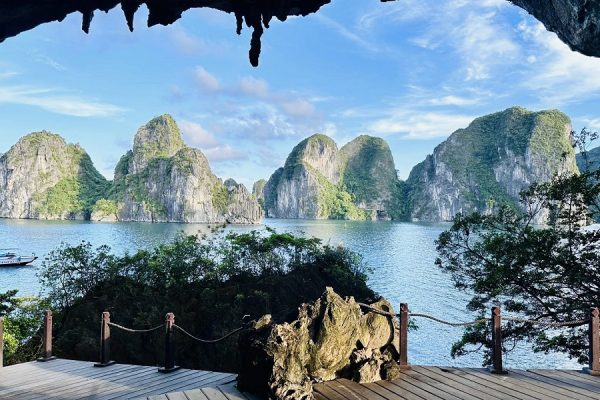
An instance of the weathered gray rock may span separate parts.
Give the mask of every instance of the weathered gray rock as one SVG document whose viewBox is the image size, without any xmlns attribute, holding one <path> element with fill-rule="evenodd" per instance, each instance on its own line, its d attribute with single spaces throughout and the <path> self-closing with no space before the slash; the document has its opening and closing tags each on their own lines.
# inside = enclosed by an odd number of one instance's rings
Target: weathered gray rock
<svg viewBox="0 0 600 400">
<path fill-rule="evenodd" d="M 201 151 L 186 146 L 182 140 L 180 131 L 172 117 L 166 114 L 152 120 L 140 128 L 135 136 L 133 150 L 124 155 L 117 165 L 112 190 L 107 199 L 103 199 L 104 204 L 98 203 L 92 216 L 92 220 L 106 220 L 160 222 L 212 223 L 228 223 L 251 224 L 258 223 L 262 220 L 263 212 L 257 201 L 244 186 L 231 180 L 224 183 L 212 173 L 207 159 Z"/>
<path fill-rule="evenodd" d="M 436 147 L 432 155 L 428 155 L 425 161 L 414 167 L 407 182 L 411 189 L 411 215 L 414 220 L 439 221 L 450 221 L 458 212 L 469 213 L 474 211 L 487 212 L 499 205 L 521 206 L 518 194 L 533 183 L 549 181 L 559 172 L 576 172 L 575 154 L 571 142 L 571 124 L 569 118 L 558 110 L 532 112 L 516 106 L 505 111 L 477 118 L 467 128 L 456 131 L 444 142 Z M 543 223 L 548 215 L 542 212 L 537 215 L 536 222 Z"/>
<path fill-rule="evenodd" d="M 95 201 L 107 188 L 109 184 L 106 180 L 95 168 L 88 155 L 79 145 L 67 144 L 63 138 L 58 135 L 43 131 L 24 136 L 6 153 L 0 157 L 0 218 L 69 219 L 83 219 L 87 218 Z"/>
<path fill-rule="evenodd" d="M 316 134 L 300 142 L 289 155 L 283 168 L 278 169 L 270 178 L 264 188 L 264 204 L 267 216 L 277 218 L 330 219 L 390 219 L 393 207 L 393 201 L 398 181 L 392 156 L 388 145 L 383 139 L 367 136 L 361 136 L 348 143 L 339 151 L 333 139 L 321 134 Z"/>
<path fill-rule="evenodd" d="M 353 298 L 342 298 L 328 287 L 321 298 L 310 304 L 301 304 L 297 320 L 289 323 L 274 324 L 268 315 L 257 322 L 256 327 L 240 337 L 240 346 L 242 365 L 238 380 L 239 387 L 276 400 L 312 399 L 312 382 L 321 382 L 343 377 L 362 382 L 371 382 L 387 378 L 392 379 L 397 375 L 398 339 L 398 328 L 394 319 L 371 313 L 364 314 Z M 392 306 L 384 299 L 372 305 L 382 310 L 393 312 Z"/>
</svg>

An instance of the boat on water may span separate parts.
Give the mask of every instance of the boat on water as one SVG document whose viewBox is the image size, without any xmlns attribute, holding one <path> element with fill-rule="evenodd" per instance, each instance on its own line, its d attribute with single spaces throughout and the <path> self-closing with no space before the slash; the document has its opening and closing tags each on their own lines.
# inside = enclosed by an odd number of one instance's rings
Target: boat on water
<svg viewBox="0 0 600 400">
<path fill-rule="evenodd" d="M 34 254 L 26 256 L 20 255 L 13 251 L 14 249 L 0 249 L 0 267 L 15 266 L 24 266 L 33 262 L 38 258 Z"/>
</svg>

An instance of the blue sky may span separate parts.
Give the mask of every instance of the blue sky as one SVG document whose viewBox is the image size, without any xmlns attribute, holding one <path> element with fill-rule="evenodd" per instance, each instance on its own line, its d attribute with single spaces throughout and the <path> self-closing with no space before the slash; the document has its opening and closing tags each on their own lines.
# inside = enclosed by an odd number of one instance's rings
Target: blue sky
<svg viewBox="0 0 600 400">
<path fill-rule="evenodd" d="M 136 129 L 154 116 L 170 112 L 178 122 L 189 145 L 204 150 L 214 171 L 223 178 L 231 177 L 248 185 L 260 178 L 267 178 L 282 162 L 295 144 L 317 131 L 332 136 L 340 146 L 361 133 L 384 137 L 389 143 L 402 178 L 453 131 L 468 124 L 473 118 L 518 104 L 533 110 L 557 108 L 571 116 L 575 131 L 584 127 L 600 130 L 600 60 L 574 53 L 525 12 L 504 0 L 398 0 L 381 4 L 378 0 L 337 0 L 315 15 L 273 22 L 264 35 L 260 66 L 253 69 L 247 59 L 250 31 L 235 36 L 235 16 L 210 10 L 190 10 L 171 27 L 145 27 L 147 12 L 142 8 L 136 15 L 134 34 L 129 32 L 120 9 L 95 14 L 89 36 L 80 31 L 81 15 L 71 15 L 64 22 L 46 24 L 0 44 L 0 152 L 6 152 L 23 134 L 44 129 L 60 134 L 70 142 L 78 142 L 89 152 L 98 169 L 110 179 L 117 160 L 131 145 Z"/>
</svg>

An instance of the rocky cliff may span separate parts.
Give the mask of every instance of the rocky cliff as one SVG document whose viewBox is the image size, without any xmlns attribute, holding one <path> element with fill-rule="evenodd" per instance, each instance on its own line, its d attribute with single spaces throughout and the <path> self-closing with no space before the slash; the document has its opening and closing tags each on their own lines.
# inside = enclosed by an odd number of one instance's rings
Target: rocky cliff
<svg viewBox="0 0 600 400">
<path fill-rule="evenodd" d="M 140 221 L 157 222 L 236 223 L 251 224 L 260 222 L 263 215 L 262 210 L 256 200 L 244 186 L 232 180 L 222 181 L 212 173 L 208 161 L 202 152 L 185 145 L 178 127 L 171 116 L 165 114 L 152 120 L 140 128 L 135 136 L 133 149 L 121 158 L 115 170 L 115 179 L 108 196 L 95 204 L 92 220 Z"/>
<path fill-rule="evenodd" d="M 451 220 L 456 213 L 476 211 L 486 212 L 496 205 L 506 204 L 518 207 L 519 192 L 535 182 L 548 181 L 559 171 L 577 171 L 574 150 L 571 144 L 571 123 L 566 115 L 556 110 L 533 112 L 517 107 L 475 119 L 468 127 L 455 132 L 421 163 L 414 167 L 407 182 L 410 188 L 409 205 L 411 216 L 414 220 L 444 221 Z"/>
<path fill-rule="evenodd" d="M 109 183 L 95 168 L 87 153 L 79 145 L 68 144 L 58 135 L 43 131 L 30 134 L 22 138 L 6 153 L 0 157 L 0 217 L 5 218 L 70 219 L 88 219 L 93 204 L 107 189 Z"/>
<path fill-rule="evenodd" d="M 264 187 L 264 205 L 268 216 L 278 218 L 337 219 L 366 219 L 389 218 L 389 210 L 397 181 L 393 159 L 388 146 L 382 139 L 362 135 L 346 145 L 340 151 L 332 139 L 324 135 L 316 134 L 300 142 L 289 155 L 283 168 L 278 169 L 270 178 Z"/>
<path fill-rule="evenodd" d="M 600 147 L 596 147 L 585 152 L 586 154 L 578 153 L 576 157 L 577 164 L 579 171 L 584 171 L 588 170 L 592 172 L 598 170 L 600 167 Z"/>
</svg>

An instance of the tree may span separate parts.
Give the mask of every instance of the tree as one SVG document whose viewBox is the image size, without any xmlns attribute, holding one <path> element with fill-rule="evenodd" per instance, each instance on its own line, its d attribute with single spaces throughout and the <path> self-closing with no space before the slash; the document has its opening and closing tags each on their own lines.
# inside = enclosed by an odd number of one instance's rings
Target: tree
<svg viewBox="0 0 600 400">
<path fill-rule="evenodd" d="M 588 169 L 579 174 L 564 174 L 556 176 L 551 182 L 534 184 L 520 195 L 525 211 L 502 207 L 487 216 L 477 213 L 456 216 L 451 228 L 441 234 L 436 243 L 439 256 L 436 262 L 440 268 L 451 275 L 456 288 L 473 294 L 467 308 L 483 317 L 487 316 L 492 305 L 500 305 L 505 313 L 545 322 L 559 322 L 588 319 L 591 306 L 600 306 L 600 230 L 584 228 L 585 223 L 594 219 L 599 214 L 600 170 Z M 587 325 L 558 329 L 536 324 L 509 322 L 503 326 L 504 351 L 510 351 L 518 341 L 527 340 L 531 342 L 535 351 L 561 351 L 583 362 L 587 361 Z M 489 324 L 482 323 L 466 329 L 461 339 L 452 347 L 452 356 L 459 356 L 483 347 L 487 350 L 484 363 L 488 363 L 491 349 Z M 593 139 L 598 135 L 583 130 L 575 144 L 584 150 L 587 139 Z M 547 216 L 547 225 L 537 227 L 531 222 L 539 212 Z"/>
</svg>

